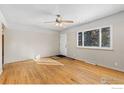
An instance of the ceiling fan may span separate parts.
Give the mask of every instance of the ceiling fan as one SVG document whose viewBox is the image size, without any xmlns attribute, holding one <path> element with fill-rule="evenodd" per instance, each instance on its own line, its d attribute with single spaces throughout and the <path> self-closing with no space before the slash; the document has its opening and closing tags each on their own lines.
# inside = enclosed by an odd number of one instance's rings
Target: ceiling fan
<svg viewBox="0 0 124 93">
<path fill-rule="evenodd" d="M 43 22 L 46 23 L 55 23 L 56 26 L 62 27 L 64 23 L 74 23 L 74 21 L 72 20 L 67 20 L 63 19 L 63 18 L 59 13 L 57 16 L 56 14 L 56 18 L 55 21 Z"/>
</svg>

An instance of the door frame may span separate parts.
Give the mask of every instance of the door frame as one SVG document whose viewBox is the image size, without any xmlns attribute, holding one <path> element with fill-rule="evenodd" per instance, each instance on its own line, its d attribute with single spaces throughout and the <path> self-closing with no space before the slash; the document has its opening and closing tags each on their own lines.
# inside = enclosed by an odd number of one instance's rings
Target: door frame
<svg viewBox="0 0 124 93">
<path fill-rule="evenodd" d="M 5 26 L 2 22 L 2 69 L 4 69 L 4 34 Z"/>
</svg>

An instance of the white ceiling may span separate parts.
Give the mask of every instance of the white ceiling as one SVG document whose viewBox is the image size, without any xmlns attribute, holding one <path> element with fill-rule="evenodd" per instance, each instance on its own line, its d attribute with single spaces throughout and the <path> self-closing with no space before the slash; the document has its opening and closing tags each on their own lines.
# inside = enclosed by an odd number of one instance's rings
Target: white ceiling
<svg viewBox="0 0 124 93">
<path fill-rule="evenodd" d="M 122 4 L 102 4 L 78 4 L 80 5 L 74 4 L 63 4 L 59 5 L 53 4 L 31 4 L 24 4 L 20 5 L 19 4 L 15 5 L 0 5 L 0 9 L 4 16 L 7 22 L 8 26 L 8 27 L 13 28 L 16 26 L 16 27 L 21 28 L 33 28 L 42 29 L 59 30 L 65 29 L 70 27 L 75 26 L 79 24 L 83 24 L 97 19 L 111 15 L 124 10 L 124 5 Z M 42 23 L 46 21 L 51 21 L 55 20 L 56 16 L 58 13 L 62 15 L 65 19 L 70 19 L 74 20 L 75 23 L 73 24 L 65 24 L 63 28 L 56 27 L 55 24 L 56 23 L 50 24 Z"/>
</svg>

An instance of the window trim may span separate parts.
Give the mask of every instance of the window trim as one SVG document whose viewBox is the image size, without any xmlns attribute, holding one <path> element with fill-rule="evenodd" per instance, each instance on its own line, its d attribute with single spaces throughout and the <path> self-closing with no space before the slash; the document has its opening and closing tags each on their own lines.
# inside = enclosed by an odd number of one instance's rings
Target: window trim
<svg viewBox="0 0 124 93">
<path fill-rule="evenodd" d="M 109 25 L 105 26 L 97 27 L 91 29 L 87 29 L 83 31 L 78 31 L 77 34 L 77 47 L 79 48 L 92 49 L 96 49 L 109 50 L 113 50 L 113 34 L 112 25 L 107 26 Z M 84 46 L 84 32 L 92 30 L 94 30 L 95 29 L 99 29 L 99 46 L 98 47 L 90 46 Z M 102 43 L 101 45 L 102 41 L 101 29 L 106 27 L 110 27 L 110 47 L 102 47 Z M 82 32 L 82 46 L 78 46 L 78 33 L 81 32 Z"/>
<path fill-rule="evenodd" d="M 83 32 L 82 31 L 78 31 L 77 34 L 77 47 L 80 47 L 80 49 L 83 45 L 83 37 L 82 40 L 82 46 L 79 46 L 78 42 L 79 38 L 78 33 L 82 32 L 82 38 L 83 36 Z"/>
</svg>

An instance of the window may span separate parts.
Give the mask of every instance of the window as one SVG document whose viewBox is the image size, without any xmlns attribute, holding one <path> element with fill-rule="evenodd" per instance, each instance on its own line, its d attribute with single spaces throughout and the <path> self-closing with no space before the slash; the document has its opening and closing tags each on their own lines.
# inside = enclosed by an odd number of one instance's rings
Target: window
<svg viewBox="0 0 124 93">
<path fill-rule="evenodd" d="M 101 29 L 102 41 L 102 47 L 110 47 L 110 27 L 106 27 Z"/>
<path fill-rule="evenodd" d="M 78 46 L 82 46 L 82 32 L 79 32 L 78 35 Z"/>
<path fill-rule="evenodd" d="M 84 46 L 99 46 L 99 29 L 97 29 L 93 30 L 84 32 Z"/>
<path fill-rule="evenodd" d="M 78 34 L 77 45 L 78 47 L 87 48 L 91 48 L 106 49 L 111 49 L 112 47 L 112 40 L 111 27 L 109 26 L 105 27 L 103 27 L 95 29 L 87 30 L 88 31 L 78 32 L 77 36 Z"/>
</svg>

